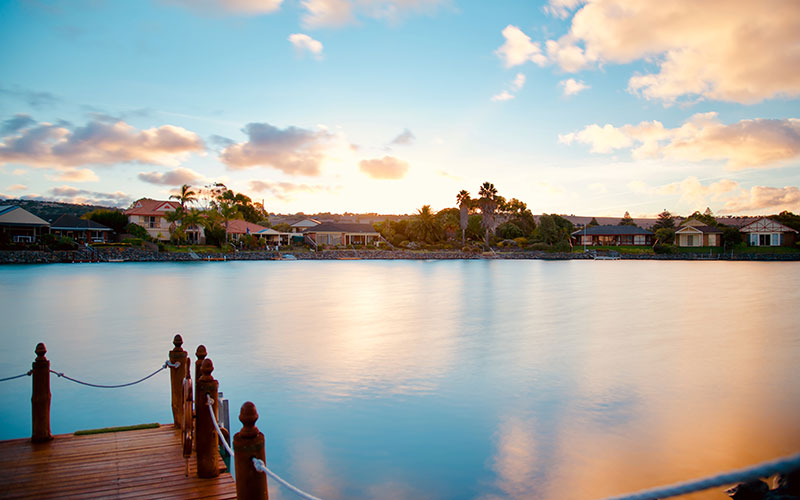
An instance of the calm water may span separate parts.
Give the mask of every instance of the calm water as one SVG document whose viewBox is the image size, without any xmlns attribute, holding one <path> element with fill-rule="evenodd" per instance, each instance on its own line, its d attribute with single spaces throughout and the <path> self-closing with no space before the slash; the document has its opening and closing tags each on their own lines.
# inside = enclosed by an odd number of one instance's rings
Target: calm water
<svg viewBox="0 0 800 500">
<path fill-rule="evenodd" d="M 193 359 L 197 344 L 206 344 L 235 421 L 243 401 L 255 401 L 261 416 L 257 424 L 267 437 L 267 464 L 302 488 L 325 498 L 491 499 L 496 498 L 591 499 L 685 479 L 800 451 L 800 267 L 799 263 L 458 261 L 420 262 L 395 261 L 90 264 L 0 267 L 0 378 L 29 370 L 36 342 L 45 341 L 53 369 L 84 380 L 110 384 L 138 379 L 162 365 L 175 332 L 182 334 Z M 170 420 L 168 376 L 163 373 L 136 387 L 114 390 L 91 389 L 52 377 L 52 432 Z M 30 378 L 0 383 L 0 440 L 30 434 Z M 292 498 L 271 485 L 273 498 Z M 719 492 L 693 498 L 728 498 Z"/>
</svg>

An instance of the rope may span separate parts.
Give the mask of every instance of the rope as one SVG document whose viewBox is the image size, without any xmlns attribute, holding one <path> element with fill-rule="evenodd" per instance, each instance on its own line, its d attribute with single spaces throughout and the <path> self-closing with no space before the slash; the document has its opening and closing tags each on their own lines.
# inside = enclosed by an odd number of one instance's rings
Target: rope
<svg viewBox="0 0 800 500">
<path fill-rule="evenodd" d="M 321 499 L 305 492 L 294 486 L 267 468 L 264 462 L 254 456 L 252 460 L 254 467 L 259 471 L 264 472 L 301 497 L 310 500 L 321 500 Z M 207 404 L 212 422 L 223 445 L 231 457 L 234 457 L 234 452 L 227 443 L 222 435 L 221 430 L 217 422 L 216 417 L 213 411 L 213 405 L 214 401 L 207 393 Z"/>
<path fill-rule="evenodd" d="M 140 383 L 152 377 L 169 366 L 170 367 L 175 368 L 171 362 L 167 361 L 159 369 L 148 375 L 138 380 L 128 383 L 116 385 L 104 385 L 89 383 L 67 376 L 62 372 L 58 372 L 51 369 L 50 372 L 55 374 L 60 378 L 64 378 L 73 382 L 83 385 L 96 388 L 102 388 L 106 389 L 119 388 L 130 386 Z M 180 366 L 178 363 L 174 365 Z"/>
<path fill-rule="evenodd" d="M 770 476 L 782 472 L 787 472 L 800 469 L 800 453 L 771 461 L 705 478 L 678 483 L 672 485 L 644 490 L 631 494 L 606 498 L 605 500 L 658 500 L 688 494 L 735 483 L 739 483 Z"/>
<path fill-rule="evenodd" d="M 207 400 L 207 404 L 211 418 L 213 424 L 219 437 L 219 439 L 230 456 L 234 458 L 234 453 L 223 436 L 215 415 L 213 410 L 213 406 L 214 400 L 209 396 L 211 395 L 206 394 Z"/>
<path fill-rule="evenodd" d="M 310 500 L 322 500 L 299 489 L 288 482 L 266 467 L 264 462 L 257 458 L 253 457 L 252 461 L 256 469 L 267 474 L 287 488 L 294 492 L 301 497 Z"/>
<path fill-rule="evenodd" d="M 3 382 L 12 380 L 26 376 L 29 376 L 34 372 L 31 370 L 27 372 L 22 374 L 10 377 L 0 379 L 0 382 Z"/>
</svg>

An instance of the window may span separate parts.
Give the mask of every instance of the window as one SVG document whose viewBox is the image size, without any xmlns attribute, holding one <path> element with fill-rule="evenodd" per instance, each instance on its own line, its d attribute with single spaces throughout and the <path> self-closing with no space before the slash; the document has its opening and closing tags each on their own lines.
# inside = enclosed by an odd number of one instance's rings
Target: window
<svg viewBox="0 0 800 500">
<path fill-rule="evenodd" d="M 156 217 L 154 216 L 146 216 L 146 224 L 147 222 L 149 228 L 154 228 L 158 227 L 156 221 Z"/>
<path fill-rule="evenodd" d="M 781 234 L 779 233 L 773 233 L 772 236 L 771 246 L 780 246 L 781 244 Z"/>
<path fill-rule="evenodd" d="M 694 235 L 686 235 L 686 246 L 693 247 L 691 246 L 695 246 L 695 240 L 696 236 Z"/>
<path fill-rule="evenodd" d="M 758 246 L 770 246 L 771 244 L 771 235 L 769 234 L 759 234 L 759 241 Z"/>
<path fill-rule="evenodd" d="M 634 235 L 634 245 L 645 245 L 646 243 L 646 236 L 644 235 Z"/>
</svg>

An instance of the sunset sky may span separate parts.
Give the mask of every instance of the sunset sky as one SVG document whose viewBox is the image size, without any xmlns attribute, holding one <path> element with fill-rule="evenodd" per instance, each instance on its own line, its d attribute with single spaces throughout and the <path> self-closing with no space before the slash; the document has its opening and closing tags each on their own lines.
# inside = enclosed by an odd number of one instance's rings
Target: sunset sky
<svg viewBox="0 0 800 500">
<path fill-rule="evenodd" d="M 606 216 L 653 215 L 665 208 L 682 215 L 709 207 L 717 214 L 765 214 L 800 209 L 800 7 L 796 0 L 553 0 L 546 2 L 508 0 L 6 0 L 0 8 L 0 195 L 123 206 L 140 197 L 164 199 L 184 182 L 198 187 L 216 180 L 265 204 L 268 211 L 413 213 L 425 203 L 437 210 L 454 205 L 459 189 L 476 194 L 481 182 L 492 181 L 502 196 L 524 200 L 534 212 Z"/>
</svg>

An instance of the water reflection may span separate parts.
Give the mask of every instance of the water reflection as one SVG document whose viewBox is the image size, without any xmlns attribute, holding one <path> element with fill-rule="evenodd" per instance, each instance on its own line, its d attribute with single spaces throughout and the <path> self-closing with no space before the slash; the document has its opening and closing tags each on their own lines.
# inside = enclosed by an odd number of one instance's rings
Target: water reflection
<svg viewBox="0 0 800 500">
<path fill-rule="evenodd" d="M 800 266 L 794 263 L 592 262 L 361 262 L 283 262 L 37 266 L 0 268 L 1 339 L 7 351 L 0 360 L 0 377 L 27 370 L 36 341 L 46 341 L 54 369 L 91 381 L 114 383 L 137 379 L 163 363 L 174 332 L 182 332 L 192 355 L 197 344 L 205 344 L 232 409 L 249 399 L 258 406 L 272 468 L 324 498 L 530 498 L 577 499 L 596 498 L 695 477 L 800 450 L 800 373 L 800 338 L 796 333 L 800 292 L 795 284 Z M 53 430 L 60 433 L 85 428 L 170 420 L 165 379 L 155 379 L 148 385 L 101 393 L 53 379 Z M 20 402 L 0 408 L 0 438 L 23 437 L 30 429 L 29 384 L 26 379 L 0 384 L 2 400 Z M 720 498 L 718 491 L 694 498 Z"/>
</svg>

